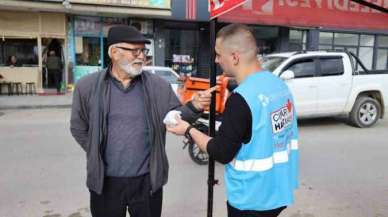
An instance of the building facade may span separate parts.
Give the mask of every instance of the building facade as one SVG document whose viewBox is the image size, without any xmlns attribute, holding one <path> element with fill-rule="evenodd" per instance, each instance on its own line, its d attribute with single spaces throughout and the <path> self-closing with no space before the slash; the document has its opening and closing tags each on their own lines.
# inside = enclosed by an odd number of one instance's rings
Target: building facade
<svg viewBox="0 0 388 217">
<path fill-rule="evenodd" d="M 208 77 L 210 68 L 209 17 L 208 0 L 149 0 L 127 1 L 103 0 L 42 0 L 38 1 L 16 0 L 2 0 L 0 4 L 0 46 L 0 73 L 10 80 L 25 82 L 32 81 L 36 83 L 39 91 L 44 92 L 53 86 L 50 76 L 45 68 L 45 59 L 49 50 L 54 50 L 63 62 L 63 79 L 65 84 L 72 84 L 85 75 L 96 71 L 109 65 L 106 42 L 107 32 L 110 27 L 117 24 L 134 25 L 153 42 L 148 47 L 151 51 L 148 57 L 148 64 L 171 67 L 179 73 L 188 73 L 201 77 Z M 357 4 L 348 0 L 270 0 L 260 1 L 248 0 L 244 5 L 218 18 L 218 29 L 227 24 L 238 22 L 250 25 L 254 32 L 261 55 L 277 52 L 327 49 L 346 50 L 356 53 L 368 69 L 388 69 L 388 15 Z M 9 58 L 15 55 L 18 59 L 18 67 L 9 67 Z M 375 0 L 375 3 L 388 8 L 388 0 Z"/>
<path fill-rule="evenodd" d="M 1 31 L 0 36 L 0 74 L 8 81 L 15 81 L 24 83 L 29 82 L 34 82 L 37 88 L 41 91 L 46 82 L 45 75 L 42 70 L 45 54 L 48 48 L 55 49 L 58 55 L 64 58 L 67 50 L 61 49 L 66 43 L 66 15 L 62 13 L 32 12 L 28 11 L 9 11 L 0 9 L 0 27 Z M 16 64 L 11 63 L 11 57 L 17 58 Z"/>
<path fill-rule="evenodd" d="M 106 35 L 110 26 L 120 24 L 136 26 L 153 41 L 153 25 L 154 19 L 171 18 L 171 0 L 149 0 L 127 1 L 103 0 L 42 0 L 38 1 L 16 0 L 5 0 L 0 2 L 0 20 L 1 38 L 0 73 L 7 81 L 27 83 L 25 82 L 35 82 L 39 93 L 43 93 L 54 87 L 51 76 L 45 66 L 45 61 L 48 51 L 54 50 L 57 56 L 62 59 L 63 67 L 63 85 L 74 83 L 85 74 L 91 73 L 108 65 L 110 61 L 106 54 Z M 12 56 L 18 58 L 18 64 L 14 66 L 9 63 Z M 153 61 L 153 52 L 151 52 L 150 60 Z M 149 47 L 153 51 L 153 44 Z"/>
<path fill-rule="evenodd" d="M 388 15 L 370 8 L 348 0 L 324 0 L 320 1 L 306 0 L 271 0 L 259 1 L 249 0 L 242 6 L 219 18 L 220 22 L 238 22 L 252 25 L 262 53 L 267 53 L 287 51 L 310 50 L 347 50 L 357 55 L 368 69 L 388 69 Z M 388 0 L 378 0 L 372 2 L 383 7 L 388 8 Z"/>
</svg>

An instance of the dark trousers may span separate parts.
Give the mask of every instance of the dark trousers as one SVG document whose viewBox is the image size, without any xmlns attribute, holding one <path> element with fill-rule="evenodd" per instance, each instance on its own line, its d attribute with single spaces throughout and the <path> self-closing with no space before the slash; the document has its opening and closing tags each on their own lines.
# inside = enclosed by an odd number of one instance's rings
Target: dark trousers
<svg viewBox="0 0 388 217">
<path fill-rule="evenodd" d="M 57 93 L 59 93 L 61 88 L 61 86 L 62 74 L 60 70 L 55 70 L 52 69 L 48 70 L 49 75 L 50 79 L 49 78 L 50 83 L 54 84 L 55 88 L 57 89 Z"/>
<path fill-rule="evenodd" d="M 259 211 L 241 210 L 237 209 L 233 207 L 228 203 L 227 204 L 228 217 L 276 217 L 287 207 L 281 207 L 276 209 L 263 211 Z"/>
<path fill-rule="evenodd" d="M 131 217 L 161 217 L 162 204 L 163 190 L 161 189 L 158 191 L 151 194 L 150 176 L 148 175 L 132 178 L 106 177 L 104 181 L 104 186 L 102 194 L 100 195 L 90 190 L 90 204 L 91 212 L 93 217 L 125 217 L 127 209 Z"/>
</svg>

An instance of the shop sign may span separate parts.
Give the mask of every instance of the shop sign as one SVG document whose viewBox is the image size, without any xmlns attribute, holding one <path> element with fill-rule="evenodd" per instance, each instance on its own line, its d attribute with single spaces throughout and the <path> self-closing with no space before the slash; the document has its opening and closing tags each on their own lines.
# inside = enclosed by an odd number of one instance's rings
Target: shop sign
<svg viewBox="0 0 388 217">
<path fill-rule="evenodd" d="M 388 15 L 378 11 L 354 2 L 350 0 L 248 0 L 241 6 L 219 17 L 220 20 L 227 22 L 234 22 L 258 24 L 279 25 L 293 26 L 316 27 L 343 28 L 358 29 L 373 29 L 388 30 Z M 382 7 L 388 8 L 388 0 L 367 0 L 367 1 Z"/>
<path fill-rule="evenodd" d="M 118 25 L 127 25 L 128 23 L 126 18 L 105 17 L 104 19 L 103 17 L 103 35 L 106 37 L 110 28 L 113 26 Z"/>
<path fill-rule="evenodd" d="M 193 60 L 190 55 L 181 55 L 173 54 L 173 62 L 176 63 L 192 63 L 193 61 Z"/>
<path fill-rule="evenodd" d="M 116 6 L 136 7 L 143 8 L 150 8 L 167 9 L 171 9 L 171 0 L 69 0 L 70 3 L 87 4 L 109 5 Z"/>
<path fill-rule="evenodd" d="M 185 73 L 183 74 L 191 73 L 193 70 L 194 57 L 193 59 L 190 55 L 185 55 L 173 54 L 173 62 L 172 66 L 173 70 L 174 70 L 179 73 Z"/>
<path fill-rule="evenodd" d="M 210 18 L 211 19 L 213 19 L 223 14 L 227 13 L 237 7 L 241 5 L 248 0 L 209 0 Z"/>
<path fill-rule="evenodd" d="M 74 24 L 74 30 L 76 35 L 83 36 L 94 36 L 98 37 L 101 31 L 101 25 L 100 18 L 98 17 L 76 17 Z"/>
</svg>

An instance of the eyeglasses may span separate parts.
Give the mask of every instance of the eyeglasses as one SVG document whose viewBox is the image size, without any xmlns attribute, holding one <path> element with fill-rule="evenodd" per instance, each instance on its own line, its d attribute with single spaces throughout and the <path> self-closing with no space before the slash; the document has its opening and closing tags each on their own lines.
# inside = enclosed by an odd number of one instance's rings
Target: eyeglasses
<svg viewBox="0 0 388 217">
<path fill-rule="evenodd" d="M 149 49 L 145 48 L 135 48 L 135 49 L 123 47 L 116 47 L 127 51 L 129 51 L 135 56 L 137 56 L 141 54 L 142 52 L 145 56 L 146 55 L 149 53 Z"/>
</svg>

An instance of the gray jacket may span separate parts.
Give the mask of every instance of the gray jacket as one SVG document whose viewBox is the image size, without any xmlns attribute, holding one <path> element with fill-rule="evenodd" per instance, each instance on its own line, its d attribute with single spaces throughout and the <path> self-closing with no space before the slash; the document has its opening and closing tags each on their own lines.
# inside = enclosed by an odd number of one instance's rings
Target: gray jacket
<svg viewBox="0 0 388 217">
<path fill-rule="evenodd" d="M 86 152 L 87 160 L 87 187 L 97 193 L 101 194 L 104 182 L 104 165 L 102 149 L 106 143 L 107 135 L 107 119 L 109 104 L 110 89 L 109 74 L 106 69 L 86 76 L 79 80 L 74 90 L 70 126 L 71 133 L 75 139 Z M 153 193 L 158 190 L 167 183 L 169 166 L 165 150 L 166 130 L 163 121 L 166 114 L 171 110 L 181 110 L 183 120 L 191 122 L 195 121 L 200 115 L 190 103 L 182 106 L 180 102 L 168 82 L 159 77 L 148 72 L 143 72 L 141 76 L 143 81 L 145 101 L 148 116 L 147 123 L 150 130 L 151 153 L 150 154 L 150 173 L 152 189 Z"/>
</svg>

